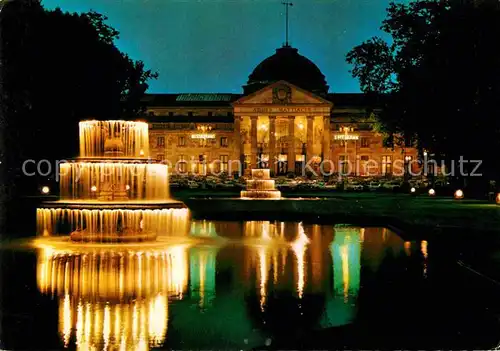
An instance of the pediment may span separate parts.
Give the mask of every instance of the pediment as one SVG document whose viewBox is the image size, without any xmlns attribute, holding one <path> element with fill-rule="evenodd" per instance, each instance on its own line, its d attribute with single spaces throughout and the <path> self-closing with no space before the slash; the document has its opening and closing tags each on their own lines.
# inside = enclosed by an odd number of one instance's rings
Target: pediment
<svg viewBox="0 0 500 351">
<path fill-rule="evenodd" d="M 286 81 L 279 81 L 269 85 L 249 95 L 243 97 L 234 102 L 232 106 L 251 105 L 260 105 L 264 104 L 269 105 L 320 105 L 329 106 L 333 105 L 330 101 L 326 100 L 319 96 L 298 87 Z"/>
</svg>

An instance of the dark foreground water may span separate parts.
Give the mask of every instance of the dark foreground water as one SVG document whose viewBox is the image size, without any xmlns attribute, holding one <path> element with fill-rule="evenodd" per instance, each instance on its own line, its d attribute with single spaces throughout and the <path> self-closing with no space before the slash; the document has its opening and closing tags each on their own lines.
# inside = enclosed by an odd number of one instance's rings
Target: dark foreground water
<svg viewBox="0 0 500 351">
<path fill-rule="evenodd" d="M 364 228 L 345 225 L 319 225 L 288 222 L 225 222 L 191 221 L 190 240 L 185 238 L 173 239 L 163 245 L 132 247 L 85 248 L 50 243 L 36 249 L 6 248 L 1 250 L 2 287 L 0 348 L 17 350 L 68 349 L 91 350 L 206 349 L 376 349 L 384 348 L 399 349 L 492 349 L 500 341 L 500 324 L 498 318 L 498 287 L 455 263 L 444 244 L 435 246 L 425 241 L 405 241 L 386 228 Z"/>
</svg>

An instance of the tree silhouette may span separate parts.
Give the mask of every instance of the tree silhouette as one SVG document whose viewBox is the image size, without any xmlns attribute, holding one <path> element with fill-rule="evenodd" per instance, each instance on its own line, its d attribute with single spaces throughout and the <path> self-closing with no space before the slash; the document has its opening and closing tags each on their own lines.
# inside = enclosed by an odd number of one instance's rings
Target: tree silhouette
<svg viewBox="0 0 500 351">
<path fill-rule="evenodd" d="M 3 182 L 27 182 L 22 186 L 30 194 L 34 189 L 26 186 L 33 184 L 34 178 L 24 177 L 20 172 L 22 163 L 27 159 L 42 160 L 66 159 L 77 155 L 78 145 L 78 122 L 85 119 L 103 119 L 132 118 L 142 111 L 141 98 L 148 87 L 147 82 L 157 77 L 156 73 L 146 69 L 143 62 L 133 60 L 123 53 L 113 44 L 120 34 L 106 23 L 107 17 L 93 11 L 81 14 L 64 12 L 59 9 L 47 10 L 36 0 L 13 0 L 5 5 L 0 14 L 1 44 L 1 87 L 0 102 L 3 114 L 3 167 L 8 171 Z"/>
<path fill-rule="evenodd" d="M 393 38 L 391 44 L 378 37 L 372 38 L 353 48 L 346 56 L 347 62 L 353 65 L 352 75 L 359 80 L 361 88 L 367 94 L 384 96 L 384 108 L 379 117 L 386 132 L 392 135 L 402 135 L 405 142 L 417 139 L 420 150 L 425 148 L 439 160 L 445 161 L 449 166 L 452 160 L 458 161 L 461 155 L 465 160 L 483 160 L 480 170 L 484 177 L 468 177 L 469 184 L 484 183 L 489 179 L 495 179 L 500 167 L 495 152 L 499 146 L 500 120 L 497 116 L 496 102 L 500 92 L 500 51 L 497 47 L 500 36 L 500 5 L 498 1 L 484 0 L 425 0 L 402 4 L 390 3 L 381 28 Z M 465 173 L 471 172 L 475 165 L 470 164 L 464 168 Z"/>
</svg>

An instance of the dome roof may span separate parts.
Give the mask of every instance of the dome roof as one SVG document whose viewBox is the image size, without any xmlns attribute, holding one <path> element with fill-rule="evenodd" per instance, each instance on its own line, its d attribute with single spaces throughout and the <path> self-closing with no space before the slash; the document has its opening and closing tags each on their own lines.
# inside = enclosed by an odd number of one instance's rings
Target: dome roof
<svg viewBox="0 0 500 351">
<path fill-rule="evenodd" d="M 284 80 L 289 82 L 301 88 L 312 92 L 319 95 L 323 95 L 327 94 L 329 87 L 324 76 L 320 70 L 312 61 L 298 53 L 298 49 L 287 46 L 277 49 L 275 54 L 267 58 L 258 65 L 250 75 L 247 85 L 243 87 L 245 94 L 249 94 L 277 81 Z"/>
</svg>

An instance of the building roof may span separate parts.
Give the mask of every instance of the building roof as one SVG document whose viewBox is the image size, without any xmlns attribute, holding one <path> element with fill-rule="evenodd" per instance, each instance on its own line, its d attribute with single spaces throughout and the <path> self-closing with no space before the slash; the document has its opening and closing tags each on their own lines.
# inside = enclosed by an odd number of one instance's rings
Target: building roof
<svg viewBox="0 0 500 351">
<path fill-rule="evenodd" d="M 141 101 L 149 107 L 165 108 L 186 107 L 186 108 L 193 107 L 226 108 L 231 108 L 231 104 L 246 95 L 241 94 L 221 93 L 214 93 L 210 94 L 204 93 L 184 93 L 182 94 L 146 94 Z M 323 97 L 329 101 L 333 102 L 334 108 L 366 108 L 371 106 L 375 107 L 379 106 L 383 102 L 381 98 L 374 99 L 362 93 L 330 93 Z"/>
<path fill-rule="evenodd" d="M 179 94 L 147 94 L 142 98 L 142 102 L 146 104 L 149 107 L 182 107 L 187 106 L 199 107 L 203 106 L 212 107 L 230 107 L 231 102 L 235 101 L 242 96 L 241 94 L 219 93 L 181 93 Z"/>
<path fill-rule="evenodd" d="M 181 115 L 167 116 L 163 115 L 161 116 L 149 116 L 145 117 L 149 122 L 154 123 L 234 123 L 234 116 L 193 116 Z"/>
<path fill-rule="evenodd" d="M 295 85 L 318 95 L 325 95 L 329 90 L 325 77 L 317 66 L 312 61 L 298 53 L 298 49 L 287 46 L 277 49 L 275 54 L 262 61 L 253 71 L 250 75 L 246 86 L 243 87 L 246 95 L 259 90 L 268 85 L 281 80 L 287 81 Z"/>
</svg>

